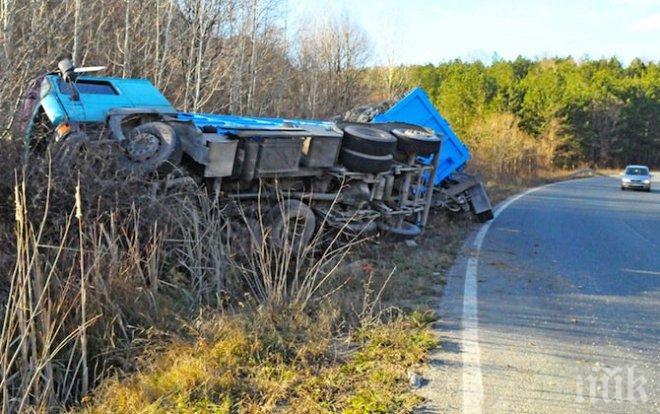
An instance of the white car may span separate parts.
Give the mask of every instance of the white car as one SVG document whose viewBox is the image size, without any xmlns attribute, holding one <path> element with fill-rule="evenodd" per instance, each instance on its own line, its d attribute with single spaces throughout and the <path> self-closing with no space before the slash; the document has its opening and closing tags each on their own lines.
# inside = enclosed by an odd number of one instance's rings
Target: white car
<svg viewBox="0 0 660 414">
<path fill-rule="evenodd" d="M 647 166 L 639 165 L 630 165 L 626 167 L 625 171 L 621 173 L 621 190 L 623 191 L 627 189 L 640 189 L 649 192 L 651 191 L 651 180 L 653 175 Z"/>
</svg>

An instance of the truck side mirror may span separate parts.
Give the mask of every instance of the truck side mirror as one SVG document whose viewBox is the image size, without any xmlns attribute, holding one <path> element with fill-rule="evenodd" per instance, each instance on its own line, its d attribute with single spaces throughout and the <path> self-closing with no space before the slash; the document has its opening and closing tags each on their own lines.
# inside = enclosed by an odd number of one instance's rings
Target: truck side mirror
<svg viewBox="0 0 660 414">
<path fill-rule="evenodd" d="M 71 85 L 71 98 L 75 101 L 79 101 L 80 99 L 79 93 L 75 84 L 77 74 L 75 70 L 75 66 L 73 62 L 70 58 L 65 58 L 58 62 L 58 68 L 61 76 L 63 80 Z"/>
</svg>

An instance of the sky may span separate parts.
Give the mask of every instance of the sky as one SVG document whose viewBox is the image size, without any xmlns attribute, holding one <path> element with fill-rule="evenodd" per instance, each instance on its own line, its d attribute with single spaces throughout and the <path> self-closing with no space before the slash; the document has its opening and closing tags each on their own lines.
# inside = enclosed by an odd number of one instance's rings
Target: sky
<svg viewBox="0 0 660 414">
<path fill-rule="evenodd" d="M 345 14 L 367 31 L 373 47 L 373 64 L 413 64 L 438 63 L 454 59 L 492 61 L 494 57 L 513 59 L 520 55 L 531 58 L 539 58 L 570 55 L 577 59 L 586 58 L 616 57 L 626 64 L 636 57 L 646 60 L 660 60 L 660 0 L 344 0 L 288 0 L 288 12 L 292 22 L 304 22 L 312 25 L 314 20 Z"/>
</svg>

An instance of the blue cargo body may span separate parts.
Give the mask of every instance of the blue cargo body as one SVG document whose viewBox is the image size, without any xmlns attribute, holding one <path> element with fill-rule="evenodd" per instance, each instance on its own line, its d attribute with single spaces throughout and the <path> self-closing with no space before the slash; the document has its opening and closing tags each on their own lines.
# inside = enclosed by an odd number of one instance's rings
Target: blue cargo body
<svg viewBox="0 0 660 414">
<path fill-rule="evenodd" d="M 452 130 L 448 122 L 444 119 L 433 105 L 427 95 L 422 88 L 416 87 L 387 111 L 374 117 L 373 122 L 405 122 L 422 126 L 433 129 L 442 138 L 442 142 L 439 165 L 435 175 L 434 185 L 438 185 L 453 173 L 462 170 L 471 157 L 469 150 Z M 433 157 L 420 159 L 426 164 L 431 164 Z"/>
</svg>

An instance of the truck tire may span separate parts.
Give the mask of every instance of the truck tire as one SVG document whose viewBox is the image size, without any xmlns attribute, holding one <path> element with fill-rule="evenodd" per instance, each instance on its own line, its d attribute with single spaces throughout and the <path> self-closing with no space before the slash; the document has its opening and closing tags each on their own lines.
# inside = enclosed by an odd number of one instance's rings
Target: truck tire
<svg viewBox="0 0 660 414">
<path fill-rule="evenodd" d="M 421 156 L 426 156 L 438 153 L 440 149 L 441 141 L 439 137 L 432 133 L 420 128 L 394 128 L 391 132 L 397 139 L 397 151 L 411 155 L 415 154 Z"/>
<path fill-rule="evenodd" d="M 53 142 L 51 145 L 53 151 L 51 154 L 54 165 L 59 169 L 66 171 L 73 167 L 81 150 L 89 140 L 85 133 L 80 131 L 78 132 L 74 132 L 70 134 L 63 140 L 57 143 Z"/>
<path fill-rule="evenodd" d="M 287 247 L 292 249 L 293 253 L 296 254 L 302 249 L 310 243 L 316 227 L 316 218 L 314 212 L 305 204 L 298 200 L 286 200 L 269 210 L 266 220 L 270 228 L 269 239 L 272 247 L 280 250 Z"/>
<path fill-rule="evenodd" d="M 376 222 L 372 220 L 359 220 L 349 221 L 348 223 L 336 222 L 328 220 L 329 225 L 335 228 L 345 234 L 352 237 L 359 236 L 367 236 L 375 233 L 378 229 Z"/>
<path fill-rule="evenodd" d="M 378 223 L 378 227 L 384 234 L 387 238 L 393 241 L 402 241 L 412 239 L 420 235 L 422 232 L 421 228 L 414 224 L 410 223 L 406 221 L 403 221 L 400 227 L 396 227 L 380 222 Z"/>
<path fill-rule="evenodd" d="M 142 174 L 153 172 L 164 174 L 170 173 L 181 160 L 182 156 L 182 146 L 173 128 L 162 122 L 149 122 L 138 126 L 132 129 L 121 143 L 124 152 L 119 158 L 119 167 L 132 172 Z"/>
<path fill-rule="evenodd" d="M 251 217 L 236 217 L 231 220 L 228 225 L 229 229 L 229 238 L 230 254 L 245 258 L 254 255 L 259 255 L 263 245 L 264 232 L 259 221 Z"/>
<path fill-rule="evenodd" d="M 385 155 L 379 156 L 366 154 L 346 148 L 342 148 L 340 151 L 339 161 L 343 165 L 350 171 L 365 173 L 371 173 L 375 174 L 391 170 L 393 162 L 393 155 Z"/>
<path fill-rule="evenodd" d="M 349 125 L 344 128 L 344 134 L 341 147 L 364 154 L 378 156 L 392 155 L 396 151 L 397 140 L 391 133 L 367 126 L 355 125 Z"/>
</svg>

